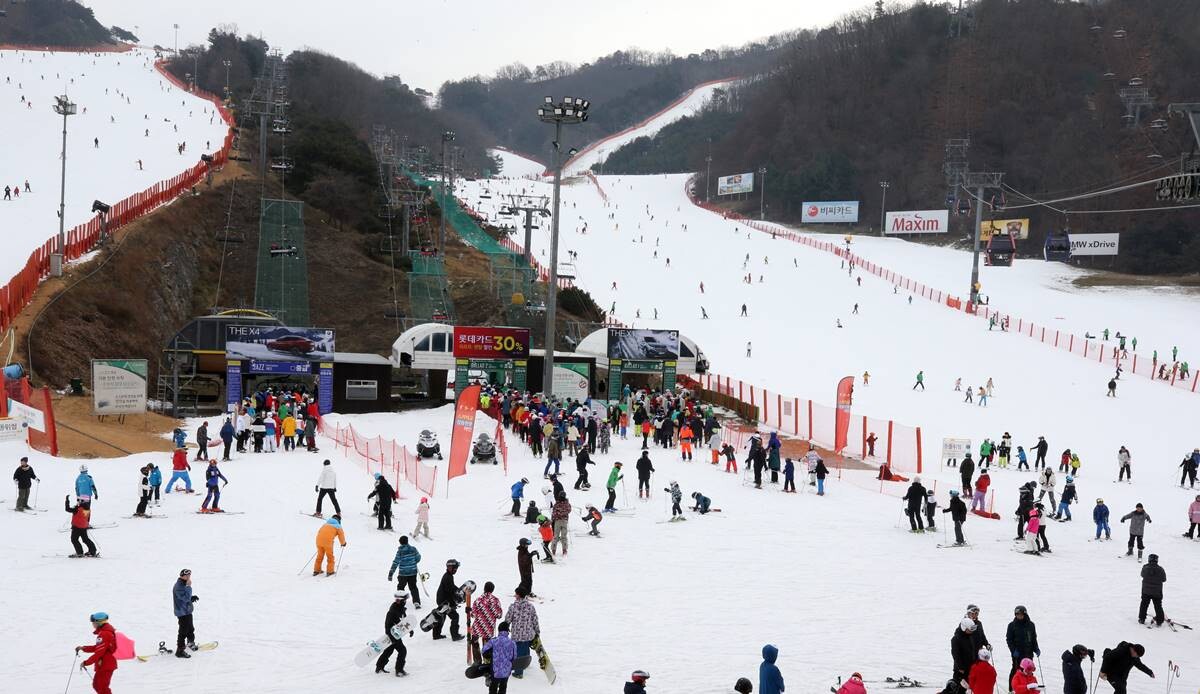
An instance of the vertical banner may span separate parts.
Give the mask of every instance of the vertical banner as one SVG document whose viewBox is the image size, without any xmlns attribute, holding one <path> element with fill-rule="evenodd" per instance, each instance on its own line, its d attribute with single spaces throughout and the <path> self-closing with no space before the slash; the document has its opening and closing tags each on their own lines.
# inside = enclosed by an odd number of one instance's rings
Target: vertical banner
<svg viewBox="0 0 1200 694">
<path fill-rule="evenodd" d="M 462 393 L 467 386 L 469 380 L 470 358 L 455 358 L 455 391 L 456 395 Z"/>
<path fill-rule="evenodd" d="M 840 380 L 837 389 L 834 453 L 841 453 L 847 445 L 853 390 L 854 377 L 848 376 Z"/>
<path fill-rule="evenodd" d="M 319 364 L 318 385 L 318 410 L 319 414 L 324 415 L 333 411 L 333 399 L 334 381 L 333 374 L 334 364 L 331 362 L 322 362 Z"/>
<path fill-rule="evenodd" d="M 518 359 L 513 361 L 513 388 L 520 392 L 525 392 L 527 385 L 527 360 L 523 359 Z"/>
<path fill-rule="evenodd" d="M 481 389 L 479 385 L 471 385 L 462 390 L 458 396 L 453 423 L 450 453 L 448 467 L 447 480 L 466 474 L 468 457 L 472 443 L 475 416 L 478 406 Z"/>
<path fill-rule="evenodd" d="M 242 381 L 241 360 L 227 360 L 227 395 L 226 399 L 228 412 L 236 412 L 242 397 Z"/>
<path fill-rule="evenodd" d="M 668 393 L 674 392 L 676 384 L 676 372 L 677 362 L 673 361 L 663 361 L 663 392 Z"/>
<path fill-rule="evenodd" d="M 622 397 L 623 387 L 622 381 L 623 375 L 623 363 L 621 359 L 613 358 L 609 358 L 609 366 L 608 399 L 613 402 L 620 401 Z"/>
</svg>

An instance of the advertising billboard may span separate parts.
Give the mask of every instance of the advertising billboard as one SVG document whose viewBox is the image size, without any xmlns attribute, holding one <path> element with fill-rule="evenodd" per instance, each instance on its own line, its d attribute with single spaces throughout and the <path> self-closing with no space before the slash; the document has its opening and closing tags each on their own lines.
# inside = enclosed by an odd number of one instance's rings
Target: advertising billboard
<svg viewBox="0 0 1200 694">
<path fill-rule="evenodd" d="M 589 380 L 587 374 L 582 374 L 574 367 L 581 366 L 586 370 L 586 365 L 564 364 L 560 366 L 556 363 L 552 372 L 554 396 L 582 401 L 587 400 L 589 393 Z"/>
<path fill-rule="evenodd" d="M 228 325 L 226 329 L 226 347 L 227 359 L 242 359 L 266 362 L 275 361 L 333 361 L 335 349 L 335 332 L 331 329 L 279 326 L 248 326 Z"/>
<path fill-rule="evenodd" d="M 457 358 L 498 359 L 523 359 L 528 357 L 530 344 L 530 330 L 525 328 L 485 326 L 453 326 L 453 355 Z"/>
<path fill-rule="evenodd" d="M 658 361 L 677 360 L 679 352 L 679 332 L 674 330 L 631 329 L 626 328 L 609 328 L 607 350 L 609 359 L 653 360 Z"/>
<path fill-rule="evenodd" d="M 1120 233 L 1090 233 L 1088 234 L 1069 234 L 1072 257 L 1079 256 L 1113 256 L 1118 255 Z"/>
<path fill-rule="evenodd" d="M 747 193 L 753 191 L 754 185 L 754 173 L 745 173 L 721 177 L 717 179 L 717 195 L 725 195 L 743 193 Z"/>
<path fill-rule="evenodd" d="M 859 201 L 821 201 L 819 202 L 803 202 L 803 223 L 857 223 L 859 216 Z"/>
<path fill-rule="evenodd" d="M 93 414 L 100 415 L 142 414 L 146 412 L 147 401 L 148 361 L 144 359 L 93 359 L 92 367 Z"/>
<path fill-rule="evenodd" d="M 981 241 L 987 242 L 996 230 L 1006 232 L 1010 235 L 1022 240 L 1028 238 L 1030 227 L 1030 221 L 1027 217 L 1020 219 L 1008 219 L 986 220 L 981 222 L 980 233 Z"/>
<path fill-rule="evenodd" d="M 946 209 L 938 210 L 906 211 L 886 212 L 884 234 L 889 235 L 935 233 L 947 233 L 949 228 L 949 215 Z"/>
</svg>

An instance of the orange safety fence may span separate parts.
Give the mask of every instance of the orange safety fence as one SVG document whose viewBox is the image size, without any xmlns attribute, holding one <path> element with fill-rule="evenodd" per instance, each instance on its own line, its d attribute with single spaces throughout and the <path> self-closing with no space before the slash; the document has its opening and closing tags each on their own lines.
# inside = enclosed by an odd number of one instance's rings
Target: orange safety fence
<svg viewBox="0 0 1200 694">
<path fill-rule="evenodd" d="M 584 174 L 594 186 L 607 207 L 609 199 L 605 191 L 594 174 L 590 171 L 586 171 Z"/>
<path fill-rule="evenodd" d="M 212 164 L 201 162 L 179 174 L 132 195 L 112 205 L 107 216 L 107 232 L 111 233 L 181 195 L 205 178 L 211 167 L 220 167 L 226 163 L 233 140 L 233 117 L 218 97 L 202 90 L 195 90 L 197 95 L 212 102 L 229 128 L 220 148 L 212 154 Z M 40 282 L 50 275 L 51 258 L 57 245 L 56 237 L 52 237 L 31 253 L 24 267 L 4 285 L 0 287 L 0 331 L 7 330 L 21 311 L 29 304 Z M 95 249 L 101 239 L 102 225 L 98 216 L 67 231 L 63 263 L 76 260 Z M 164 69 L 165 61 L 155 61 L 155 68 L 171 83 L 186 90 L 187 86 Z"/>
<path fill-rule="evenodd" d="M 1152 379 L 1167 386 L 1195 393 L 1200 385 L 1200 370 L 1191 369 L 1185 374 L 1182 369 L 1182 363 L 1174 359 L 1168 361 L 1119 350 L 1118 340 L 1103 341 L 1086 335 L 1082 337 L 1035 323 L 985 305 L 976 305 L 962 298 L 925 285 L 850 252 L 845 244 L 819 240 L 777 225 L 749 219 L 737 213 L 700 200 L 695 193 L 694 176 L 686 184 L 687 195 L 693 204 L 775 237 L 797 242 L 848 260 L 852 265 L 912 294 L 954 310 L 990 321 L 994 319 L 996 330 L 1013 332 L 1059 350 L 1103 364 L 1120 367 L 1122 375 L 1133 374 Z"/>
<path fill-rule="evenodd" d="M 0 380 L 3 386 L 3 400 L 0 404 L 0 417 L 8 416 L 7 404 L 9 399 L 39 410 L 44 415 L 45 431 L 40 431 L 31 427 L 28 430 L 28 442 L 31 447 L 53 456 L 58 456 L 56 422 L 49 388 L 34 389 L 30 386 L 28 378 L 10 379 L 0 374 Z"/>
<path fill-rule="evenodd" d="M 344 448 L 344 453 L 348 458 L 353 452 L 355 460 L 364 468 L 367 473 L 373 475 L 378 472 L 388 478 L 398 493 L 402 479 L 411 483 L 419 490 L 430 496 L 434 495 L 438 470 L 437 466 L 430 467 L 405 447 L 390 439 L 386 440 L 379 436 L 373 437 L 365 437 L 355 431 L 352 425 L 344 425 L 337 423 L 331 437 L 335 443 L 335 447 Z"/>
</svg>

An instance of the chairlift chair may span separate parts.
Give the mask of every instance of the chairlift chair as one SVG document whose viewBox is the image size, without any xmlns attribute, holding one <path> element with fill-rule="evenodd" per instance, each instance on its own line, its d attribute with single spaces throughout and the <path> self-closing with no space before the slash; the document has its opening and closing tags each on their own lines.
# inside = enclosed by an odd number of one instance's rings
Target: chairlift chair
<svg viewBox="0 0 1200 694">
<path fill-rule="evenodd" d="M 993 232 L 987 243 L 986 252 L 986 265 L 1002 267 L 1012 266 L 1016 250 L 1016 238 L 1006 231 L 998 230 Z"/>
<path fill-rule="evenodd" d="M 1139 87 L 1144 85 L 1144 79 L 1140 77 L 1134 77 L 1129 80 L 1128 85 L 1131 87 Z"/>
<path fill-rule="evenodd" d="M 1168 126 L 1167 120 L 1159 118 L 1152 121 L 1148 126 L 1154 129 L 1166 129 Z"/>
<path fill-rule="evenodd" d="M 270 166 L 273 170 L 282 171 L 289 171 L 293 169 L 294 165 L 290 159 L 282 158 L 273 160 Z"/>
<path fill-rule="evenodd" d="M 1116 80 L 1116 73 L 1111 71 L 1107 71 L 1103 74 L 1103 78 L 1107 80 Z"/>
<path fill-rule="evenodd" d="M 1070 261 L 1071 256 L 1071 247 L 1068 232 L 1065 230 L 1060 232 L 1049 232 L 1046 237 L 1044 247 L 1044 257 L 1045 261 L 1064 262 Z"/>
<path fill-rule="evenodd" d="M 1127 32 L 1123 28 L 1119 28 L 1113 32 L 1112 36 L 1116 39 L 1123 39 L 1127 37 Z"/>
</svg>

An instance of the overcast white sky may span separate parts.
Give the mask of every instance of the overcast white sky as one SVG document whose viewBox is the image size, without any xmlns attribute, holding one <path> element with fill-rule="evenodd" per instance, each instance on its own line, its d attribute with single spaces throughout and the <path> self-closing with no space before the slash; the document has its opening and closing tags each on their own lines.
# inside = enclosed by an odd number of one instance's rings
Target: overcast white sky
<svg viewBox="0 0 1200 694">
<path fill-rule="evenodd" d="M 203 42 L 210 28 L 225 23 L 237 24 L 240 33 L 260 34 L 273 46 L 286 52 L 304 47 L 316 48 L 351 61 L 376 74 L 399 74 L 407 84 L 435 90 L 443 81 L 475 74 L 491 74 L 498 67 L 518 60 L 529 66 L 561 59 L 578 64 L 623 48 L 636 47 L 654 51 L 669 49 L 681 55 L 726 45 L 733 46 L 774 33 L 797 28 L 823 26 L 847 12 L 871 4 L 871 0 L 599 0 L 588 2 L 555 2 L 522 0 L 210 0 L 182 2 L 178 0 L 83 0 L 105 26 L 118 25 L 135 32 L 145 42 L 174 46 L 173 24 L 179 23 L 179 46 Z"/>
</svg>

